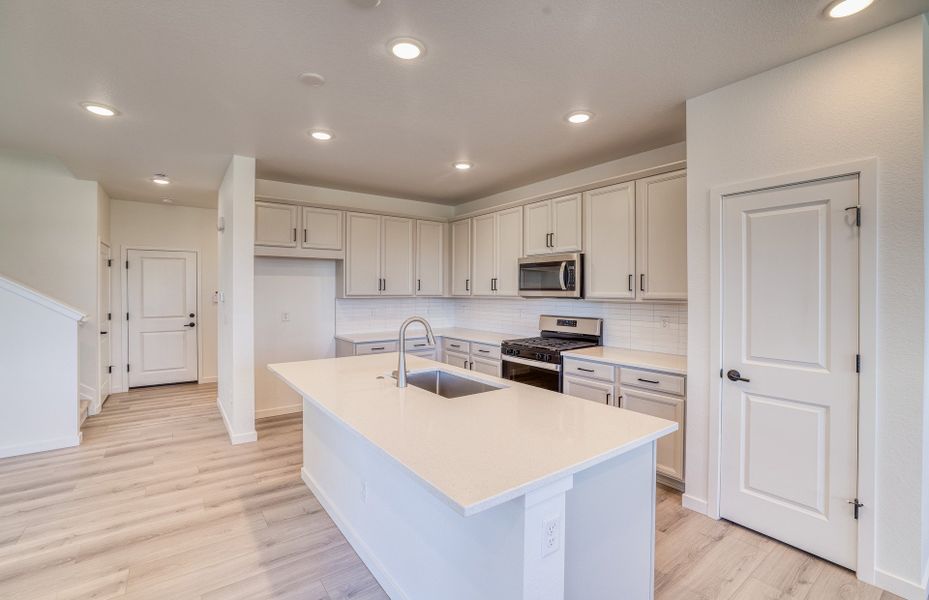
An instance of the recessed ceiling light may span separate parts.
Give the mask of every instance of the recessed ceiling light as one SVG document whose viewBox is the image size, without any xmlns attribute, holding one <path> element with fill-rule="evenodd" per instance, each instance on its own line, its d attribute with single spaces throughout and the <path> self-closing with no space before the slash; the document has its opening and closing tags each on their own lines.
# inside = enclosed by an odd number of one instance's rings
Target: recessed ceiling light
<svg viewBox="0 0 929 600">
<path fill-rule="evenodd" d="M 161 185 L 167 185 L 171 183 L 169 178 L 163 173 L 159 173 L 154 175 L 151 179 L 152 182 Z"/>
<path fill-rule="evenodd" d="M 83 102 L 79 104 L 87 111 L 97 116 L 106 117 L 111 117 L 119 115 L 119 111 L 112 107 L 103 104 L 92 102 Z"/>
<path fill-rule="evenodd" d="M 568 114 L 565 118 L 569 123 L 574 124 L 582 124 L 587 122 L 593 117 L 593 113 L 586 111 L 575 111 Z"/>
<path fill-rule="evenodd" d="M 163 198 L 162 201 L 163 203 L 172 204 L 173 204 L 174 201 L 172 199 L 168 198 Z"/>
<path fill-rule="evenodd" d="M 328 141 L 334 138 L 334 134 L 329 131 L 324 130 L 320 129 L 315 129 L 308 132 L 311 137 L 319 141 Z"/>
<path fill-rule="evenodd" d="M 830 5 L 827 9 L 828 16 L 832 18 L 841 18 L 853 15 L 865 9 L 871 5 L 874 0 L 838 0 Z"/>
<path fill-rule="evenodd" d="M 425 52 L 425 46 L 419 41 L 412 38 L 396 38 L 388 44 L 390 51 L 396 57 L 405 60 L 412 60 L 422 56 Z"/>
<path fill-rule="evenodd" d="M 464 161 L 458 161 L 453 164 L 454 168 L 460 171 L 465 171 L 470 170 L 473 166 L 472 162 Z"/>
<path fill-rule="evenodd" d="M 299 80 L 303 83 L 307 85 L 316 87 L 325 84 L 325 78 L 321 75 L 317 73 L 311 72 L 306 72 L 299 75 Z"/>
</svg>

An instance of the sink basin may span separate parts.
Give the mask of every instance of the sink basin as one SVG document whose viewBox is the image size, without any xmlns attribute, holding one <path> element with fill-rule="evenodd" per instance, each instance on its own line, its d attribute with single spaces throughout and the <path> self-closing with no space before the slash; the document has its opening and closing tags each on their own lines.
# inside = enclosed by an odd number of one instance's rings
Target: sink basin
<svg viewBox="0 0 929 600">
<path fill-rule="evenodd" d="M 412 372 L 407 375 L 407 384 L 436 394 L 446 398 L 455 398 L 501 389 L 503 387 L 493 385 L 440 370 L 430 370 L 428 371 Z"/>
</svg>

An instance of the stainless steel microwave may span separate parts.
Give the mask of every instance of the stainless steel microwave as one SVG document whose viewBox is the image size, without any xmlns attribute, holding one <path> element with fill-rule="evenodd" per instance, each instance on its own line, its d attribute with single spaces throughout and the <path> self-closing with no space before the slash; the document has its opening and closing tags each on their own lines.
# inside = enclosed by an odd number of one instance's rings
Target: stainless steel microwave
<svg viewBox="0 0 929 600">
<path fill-rule="evenodd" d="M 583 289 L 581 280 L 583 255 L 579 253 L 542 255 L 519 258 L 519 295 L 526 297 L 556 297 L 581 298 Z"/>
</svg>

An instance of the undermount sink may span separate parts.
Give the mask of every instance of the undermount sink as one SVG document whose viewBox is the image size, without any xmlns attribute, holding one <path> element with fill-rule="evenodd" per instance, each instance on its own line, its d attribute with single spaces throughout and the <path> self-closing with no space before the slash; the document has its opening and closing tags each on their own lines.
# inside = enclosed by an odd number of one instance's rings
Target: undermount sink
<svg viewBox="0 0 929 600">
<path fill-rule="evenodd" d="M 430 370 L 428 371 L 412 372 L 407 374 L 407 384 L 414 386 L 446 398 L 456 398 L 501 389 L 503 386 L 497 386 L 440 370 Z"/>
</svg>

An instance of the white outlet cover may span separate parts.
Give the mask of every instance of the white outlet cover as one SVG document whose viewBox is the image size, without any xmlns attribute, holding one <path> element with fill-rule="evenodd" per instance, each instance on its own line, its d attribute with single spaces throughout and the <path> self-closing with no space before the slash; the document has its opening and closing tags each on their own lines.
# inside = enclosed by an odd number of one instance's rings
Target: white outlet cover
<svg viewBox="0 0 929 600">
<path fill-rule="evenodd" d="M 561 546 L 561 536 L 560 517 L 554 517 L 543 521 L 542 527 L 542 544 L 541 553 L 542 557 L 550 555 L 558 551 Z"/>
</svg>

